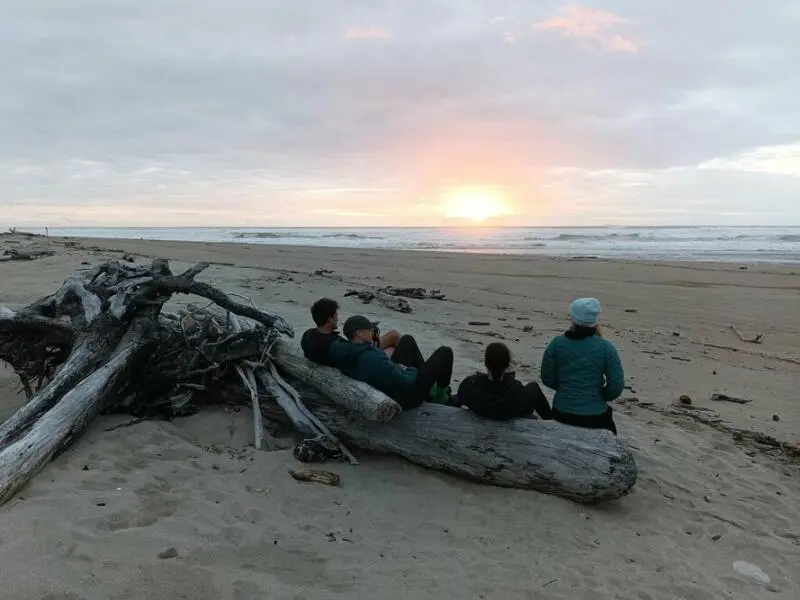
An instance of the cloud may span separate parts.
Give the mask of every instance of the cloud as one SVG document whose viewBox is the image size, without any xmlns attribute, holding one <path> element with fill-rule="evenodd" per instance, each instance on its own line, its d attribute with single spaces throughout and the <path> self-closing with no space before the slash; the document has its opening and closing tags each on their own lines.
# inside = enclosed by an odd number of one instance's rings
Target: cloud
<svg viewBox="0 0 800 600">
<path fill-rule="evenodd" d="M 791 0 L 741 5 L 731 12 L 729 0 L 710 0 L 697 4 L 618 0 L 610 13 L 595 2 L 566 9 L 560 2 L 407 0 L 400 11 L 390 0 L 312 1 L 187 0 L 110 3 L 104 0 L 72 0 L 67 7 L 43 0 L 10 3 L 0 21 L 0 69 L 3 73 L 0 118 L 0 221 L 191 225 L 233 223 L 436 225 L 441 191 L 452 184 L 502 187 L 520 209 L 520 223 L 563 219 L 568 206 L 589 207 L 570 221 L 607 223 L 619 217 L 668 222 L 676 205 L 700 223 L 758 209 L 775 223 L 800 222 L 793 154 L 784 149 L 800 144 L 800 46 L 796 42 L 800 16 Z M 336 210 L 373 216 L 337 216 Z"/>
<path fill-rule="evenodd" d="M 557 15 L 534 23 L 534 29 L 558 32 L 567 37 L 594 43 L 599 47 L 612 52 L 620 52 L 633 53 L 638 52 L 639 48 L 638 44 L 629 38 L 612 32 L 617 26 L 630 23 L 629 19 L 607 11 L 574 5 L 569 5 L 559 9 Z"/>
<path fill-rule="evenodd" d="M 602 44 L 605 49 L 613 52 L 636 53 L 639 51 L 639 46 L 637 43 L 630 39 L 620 35 L 614 35 L 607 39 L 602 40 Z"/>
<path fill-rule="evenodd" d="M 799 143 L 757 148 L 753 150 L 728 157 L 721 157 L 706 161 L 698 165 L 698 169 L 707 170 L 729 170 L 790 176 L 800 178 L 800 141 Z"/>
<path fill-rule="evenodd" d="M 345 33 L 345 37 L 349 39 L 363 39 L 386 40 L 391 38 L 391 34 L 385 29 L 377 27 L 350 27 Z"/>
</svg>

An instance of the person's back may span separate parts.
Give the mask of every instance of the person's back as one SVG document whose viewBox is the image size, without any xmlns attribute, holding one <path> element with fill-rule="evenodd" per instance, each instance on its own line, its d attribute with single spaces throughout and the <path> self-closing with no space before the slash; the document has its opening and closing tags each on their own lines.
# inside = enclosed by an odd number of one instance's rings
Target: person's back
<svg viewBox="0 0 800 600">
<path fill-rule="evenodd" d="M 595 334 L 585 337 L 578 333 L 571 331 L 554 339 L 547 348 L 542 362 L 541 375 L 543 383 L 556 391 L 553 408 L 560 411 L 578 415 L 596 415 L 604 413 L 607 409 L 607 403 L 617 398 L 623 391 L 624 381 L 622 367 L 616 350 L 610 342 Z"/>
<path fill-rule="evenodd" d="M 336 331 L 338 324 L 338 303 L 332 299 L 322 298 L 314 303 L 311 308 L 311 315 L 317 327 L 306 330 L 301 339 L 301 348 L 306 358 L 312 362 L 326 366 L 336 366 L 332 359 L 330 349 L 333 344 L 345 341 Z"/>
<path fill-rule="evenodd" d="M 332 360 L 330 351 L 332 344 L 346 341 L 336 333 L 323 333 L 317 328 L 311 328 L 304 332 L 301 339 L 301 348 L 306 358 L 315 363 L 325 366 L 336 366 Z"/>
<path fill-rule="evenodd" d="M 528 401 L 523 384 L 515 379 L 512 374 L 507 374 L 498 380 L 494 380 L 486 373 L 477 373 L 465 378 L 459 386 L 457 396 L 459 403 L 481 416 L 493 420 L 506 420 L 530 415 L 534 409 L 533 402 Z"/>
<path fill-rule="evenodd" d="M 508 371 L 511 364 L 511 353 L 505 344 L 496 342 L 488 345 L 485 352 L 484 363 L 488 372 L 475 374 L 464 379 L 458 388 L 457 401 L 482 417 L 494 420 L 505 420 L 531 416 L 535 410 L 544 419 L 550 419 L 550 409 L 547 401 L 538 385 L 534 382 L 524 385 L 516 379 L 514 373 Z"/>
<path fill-rule="evenodd" d="M 541 379 L 546 386 L 556 391 L 552 407 L 554 419 L 563 423 L 580 427 L 608 429 L 616 434 L 612 408 L 607 404 L 620 396 L 624 388 L 624 374 L 621 362 L 615 347 L 601 336 L 597 323 L 602 308 L 595 298 L 582 298 L 572 303 L 569 314 L 572 321 L 571 330 L 552 340 L 545 351 L 541 366 Z"/>
</svg>

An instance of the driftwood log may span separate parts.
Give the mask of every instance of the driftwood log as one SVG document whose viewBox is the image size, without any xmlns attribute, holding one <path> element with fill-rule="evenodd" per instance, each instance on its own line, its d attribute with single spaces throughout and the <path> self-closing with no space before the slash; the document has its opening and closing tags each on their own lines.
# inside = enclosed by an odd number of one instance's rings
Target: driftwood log
<svg viewBox="0 0 800 600">
<path fill-rule="evenodd" d="M 364 383 L 356 381 L 343 375 L 340 371 L 327 367 L 315 365 L 303 357 L 299 349 L 282 340 L 277 340 L 272 349 L 272 356 L 278 367 L 292 377 L 324 393 L 335 403 L 369 421 L 389 423 L 403 410 L 399 404 L 374 388 Z"/>
<path fill-rule="evenodd" d="M 53 256 L 55 255 L 55 251 L 51 250 L 27 250 L 11 249 L 9 250 L 5 250 L 0 256 L 0 262 L 4 261 L 21 260 L 33 260 L 44 257 Z"/>
<path fill-rule="evenodd" d="M 388 294 L 381 290 L 372 291 L 366 290 L 350 290 L 343 296 L 348 297 L 357 297 L 365 304 L 370 304 L 376 298 L 381 305 L 390 310 L 403 313 L 409 313 L 413 312 L 413 308 L 409 302 L 403 298 Z"/>
<path fill-rule="evenodd" d="M 278 315 L 238 301 L 213 286 L 194 280 L 208 265 L 200 263 L 174 276 L 166 260 L 158 259 L 146 266 L 110 261 L 70 276 L 56 292 L 16 311 L 0 305 L 0 359 L 10 364 L 19 376 L 28 401 L 0 427 L 0 503 L 8 500 L 54 457 L 75 441 L 94 416 L 102 412 L 124 412 L 140 418 L 172 418 L 190 414 L 203 404 L 236 397 L 253 407 L 256 445 L 271 446 L 260 417 L 273 422 L 290 422 L 304 439 L 302 447 L 329 446 L 357 465 L 342 439 L 367 450 L 398 455 L 423 466 L 493 485 L 539 490 L 587 503 L 625 496 L 636 480 L 634 459 L 621 441 L 604 431 L 575 430 L 555 423 L 527 420 L 499 423 L 482 420 L 460 409 L 429 404 L 404 414 L 397 403 L 365 384 L 351 380 L 335 370 L 311 364 L 280 335 L 293 336 L 293 329 Z M 203 307 L 189 305 L 175 314 L 162 311 L 165 303 L 177 293 L 203 297 L 210 303 Z"/>
<path fill-rule="evenodd" d="M 636 482 L 637 470 L 634 458 L 624 442 L 606 430 L 593 430 L 570 427 L 556 422 L 533 419 L 518 419 L 503 422 L 484 420 L 468 410 L 437 404 L 425 404 L 416 409 L 404 412 L 388 425 L 366 421 L 332 404 L 323 395 L 305 392 L 307 403 L 332 432 L 351 445 L 379 453 L 397 455 L 421 466 L 459 476 L 476 482 L 503 487 L 528 489 L 559 496 L 583 503 L 592 503 L 620 498 L 627 494 Z"/>
</svg>

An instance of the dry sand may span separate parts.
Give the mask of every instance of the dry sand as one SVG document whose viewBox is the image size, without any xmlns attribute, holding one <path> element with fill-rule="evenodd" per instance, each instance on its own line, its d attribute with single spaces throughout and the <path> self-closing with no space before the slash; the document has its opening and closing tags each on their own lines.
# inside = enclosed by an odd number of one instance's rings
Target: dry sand
<svg viewBox="0 0 800 600">
<path fill-rule="evenodd" d="M 456 381 L 478 368 L 484 345 L 499 336 L 515 351 L 520 379 L 533 379 L 546 342 L 565 327 L 566 304 L 576 295 L 595 295 L 604 301 L 606 334 L 621 350 L 630 386 L 617 410 L 620 433 L 633 447 L 641 472 L 632 495 L 612 505 L 586 507 L 546 495 L 478 486 L 422 469 L 395 458 L 365 457 L 360 466 L 334 465 L 343 478 L 340 489 L 295 482 L 285 472 L 294 462 L 290 452 L 256 452 L 247 448 L 251 426 L 248 412 L 217 409 L 171 423 L 149 422 L 109 432 L 106 428 L 125 419 L 100 418 L 78 442 L 0 511 L 0 599 L 188 599 L 310 598 L 419 599 L 616 598 L 633 599 L 800 598 L 800 487 L 796 460 L 732 432 L 736 430 L 771 436 L 789 452 L 800 443 L 800 278 L 791 268 L 708 264 L 650 264 L 631 262 L 231 245 L 90 240 L 69 248 L 54 240 L 57 256 L 30 262 L 0 262 L 0 301 L 15 307 L 51 291 L 81 263 L 120 256 L 111 249 L 172 258 L 180 264 L 204 259 L 215 264 L 202 277 L 281 313 L 299 329 L 308 325 L 308 305 L 321 294 L 341 298 L 344 315 L 362 312 L 420 339 L 426 352 L 445 342 L 457 352 Z M 440 288 L 447 301 L 413 301 L 415 312 L 407 316 L 341 296 L 352 287 L 389 284 Z M 0 371 L 0 419 L 22 404 L 11 372 Z M 767 584 L 751 581 L 732 568 L 740 560 L 758 565 L 772 580 Z M 685 393 L 700 410 L 683 410 L 713 422 L 703 425 L 672 406 Z M 753 399 L 746 405 L 710 402 L 713 391 Z M 741 342 L 728 326 L 734 325 L 746 335 L 764 333 L 762 345 Z M 173 546 L 178 557 L 160 560 L 158 553 Z M 316 269 L 330 269 L 335 276 L 312 276 Z M 468 325 L 475 320 L 491 322 L 489 328 Z"/>
</svg>

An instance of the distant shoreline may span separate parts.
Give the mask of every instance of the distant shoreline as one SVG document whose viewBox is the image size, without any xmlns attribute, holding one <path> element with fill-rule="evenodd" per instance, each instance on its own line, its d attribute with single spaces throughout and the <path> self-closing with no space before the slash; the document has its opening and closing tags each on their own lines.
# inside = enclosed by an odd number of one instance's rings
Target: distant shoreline
<svg viewBox="0 0 800 600">
<path fill-rule="evenodd" d="M 47 230 L 50 237 L 242 244 L 253 246 L 276 246 L 354 249 L 361 250 L 433 251 L 458 254 L 521 256 L 649 261 L 795 265 L 800 264 L 800 227 L 611 227 L 415 228 L 334 228 L 186 227 L 124 228 L 55 228 Z M 44 230 L 18 229 L 19 233 L 41 234 Z"/>
</svg>

